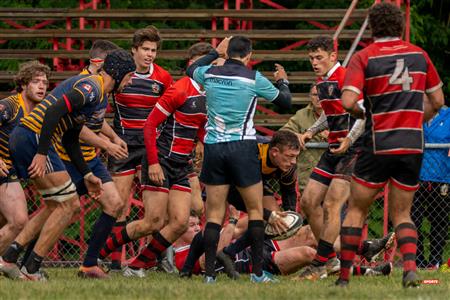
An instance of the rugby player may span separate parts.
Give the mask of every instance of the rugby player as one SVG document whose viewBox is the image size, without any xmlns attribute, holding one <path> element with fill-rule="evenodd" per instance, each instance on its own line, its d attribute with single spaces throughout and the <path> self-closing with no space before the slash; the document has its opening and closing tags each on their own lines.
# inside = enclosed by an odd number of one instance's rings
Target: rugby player
<svg viewBox="0 0 450 300">
<path fill-rule="evenodd" d="M 89 75 L 98 74 L 102 67 L 105 59 L 108 53 L 119 48 L 116 44 L 107 40 L 98 39 L 100 40 L 95 40 L 92 44 L 91 48 L 89 51 L 89 65 L 83 69 L 80 74 L 85 75 Z"/>
<path fill-rule="evenodd" d="M 114 50 L 106 59 L 102 70 L 99 75 L 86 76 L 82 75 L 72 77 L 63 82 L 56 88 L 27 116 L 21 120 L 20 125 L 15 128 L 10 139 L 10 149 L 14 165 L 20 178 L 31 178 L 36 187 L 46 202 L 49 213 L 40 215 L 46 219 L 42 229 L 36 225 L 42 221 L 35 217 L 27 224 L 22 232 L 4 254 L 0 270 L 9 277 L 18 277 L 29 280 L 47 280 L 40 270 L 41 263 L 80 206 L 76 188 L 69 175 L 64 164 L 57 154 L 52 142 L 61 141 L 71 161 L 81 175 L 89 195 L 97 200 L 102 192 L 102 180 L 92 174 L 91 170 L 84 160 L 79 143 L 79 134 L 83 125 L 97 110 L 98 105 L 107 100 L 107 93 L 114 91 L 120 91 L 130 80 L 132 73 L 135 69 L 135 65 L 130 54 L 123 50 Z M 31 240 L 21 241 L 21 235 L 29 238 L 40 231 L 39 239 L 29 257 L 19 272 L 16 263 L 19 255 L 25 244 Z"/>
<path fill-rule="evenodd" d="M 50 68 L 36 61 L 31 61 L 20 65 L 18 72 L 14 78 L 17 94 L 8 97 L 0 101 L 0 213 L 4 218 L 6 223 L 0 230 L 0 254 L 3 254 L 6 249 L 14 240 L 23 228 L 28 220 L 28 215 L 25 195 L 12 163 L 9 151 L 9 137 L 12 131 L 18 124 L 20 119 L 25 116 L 39 103 L 44 99 L 48 85 L 48 78 L 50 75 Z"/>
<path fill-rule="evenodd" d="M 298 279 L 314 280 L 327 277 L 328 273 L 339 271 L 339 262 L 333 249 L 333 245 L 339 235 L 340 221 L 340 214 L 343 204 L 348 200 L 350 193 L 350 178 L 357 155 L 357 140 L 363 130 L 364 120 L 355 121 L 344 109 L 341 102 L 341 91 L 346 71 L 337 60 L 337 54 L 333 47 L 333 41 L 330 37 L 320 36 L 310 40 L 307 46 L 311 64 L 317 77 L 317 89 L 319 101 L 323 111 L 320 117 L 307 131 L 299 136 L 302 146 L 315 135 L 325 129 L 329 130 L 328 140 L 329 148 L 322 155 L 317 165 L 311 174 L 301 199 L 301 206 L 318 242 L 317 254 L 310 267 L 304 269 L 299 275 Z"/>
<path fill-rule="evenodd" d="M 278 89 L 258 71 L 250 70 L 245 66 L 250 60 L 252 52 L 251 42 L 248 38 L 241 36 L 235 36 L 223 40 L 216 50 L 197 61 L 188 68 L 187 74 L 206 89 L 208 123 L 206 127 L 204 162 L 200 178 L 206 186 L 207 200 L 207 208 L 206 212 L 207 222 L 204 233 L 206 263 L 205 282 L 210 283 L 215 282 L 215 272 L 214 267 L 220 230 L 226 207 L 226 199 L 231 182 L 235 184 L 246 205 L 249 216 L 249 229 L 252 247 L 253 271 L 250 278 L 254 282 L 264 282 L 272 280 L 263 274 L 262 265 L 262 254 L 264 231 L 262 202 L 263 192 L 259 160 L 257 156 L 258 152 L 253 121 L 258 96 L 262 97 L 283 108 L 290 108 L 291 102 L 291 96 L 288 85 L 287 76 L 282 66 L 276 65 L 277 71 L 275 75 Z M 223 66 L 213 66 L 209 64 L 221 55 L 225 57 L 225 51 L 228 58 Z"/>
<path fill-rule="evenodd" d="M 123 203 L 127 206 L 129 200 L 134 179 L 141 167 L 143 161 L 146 157 L 143 129 L 146 120 L 156 103 L 163 94 L 172 84 L 173 80 L 169 73 L 154 62 L 161 43 L 161 39 L 158 30 L 153 26 L 149 26 L 135 32 L 133 36 L 132 45 L 131 49 L 136 66 L 136 70 L 132 77 L 131 83 L 122 92 L 113 94 L 114 106 L 114 117 L 113 128 L 120 138 L 126 142 L 128 149 L 128 157 L 125 159 L 117 159 L 113 157 L 109 157 L 108 164 L 108 168 L 111 173 Z M 122 215 L 117 221 L 113 229 L 113 233 L 117 234 L 121 232 L 126 224 L 126 217 L 127 209 L 125 209 Z M 113 263 L 111 268 L 116 269 L 121 269 L 121 248 L 115 251 L 112 256 Z"/>
<path fill-rule="evenodd" d="M 374 43 L 355 54 L 351 59 L 343 88 L 342 102 L 345 110 L 362 119 L 365 114 L 366 122 L 362 151 L 356 162 L 351 185 L 351 195 L 347 214 L 341 227 L 342 262 L 340 278 L 335 282 L 339 287 L 348 285 L 350 274 L 349 270 L 355 255 L 355 251 L 360 241 L 363 223 L 376 194 L 384 187 L 388 186 L 389 214 L 395 230 L 398 245 L 403 258 L 403 274 L 402 283 L 403 287 L 416 287 L 420 284 L 416 271 L 417 229 L 411 219 L 410 212 L 414 194 L 417 189 L 423 151 L 423 143 L 422 122 L 435 114 L 444 103 L 442 83 L 433 64 L 424 50 L 412 44 L 401 40 L 404 27 L 404 20 L 400 8 L 390 3 L 380 3 L 369 8 L 369 22 Z M 365 113 L 356 102 L 363 92 L 365 96 L 364 103 Z M 428 97 L 424 112 L 424 92 Z"/>
<path fill-rule="evenodd" d="M 124 276 L 142 276 L 140 269 L 147 265 L 155 265 L 158 257 L 177 239 L 186 231 L 191 205 L 191 190 L 188 175 L 193 172 L 192 159 L 192 153 L 197 139 L 203 142 L 206 119 L 206 106 L 204 93 L 199 85 L 186 75 L 169 88 L 158 101 L 148 117 L 144 127 L 144 138 L 146 149 L 146 158 L 143 163 L 142 174 L 143 201 L 145 213 L 142 219 L 127 224 L 123 230 L 109 238 L 101 253 L 103 259 L 118 247 L 129 242 L 151 234 L 152 239 L 145 249 L 124 269 Z M 191 63 L 212 50 L 212 45 L 205 43 L 199 43 L 192 46 L 189 50 L 189 59 Z M 158 133 L 157 128 L 163 124 Z"/>
</svg>

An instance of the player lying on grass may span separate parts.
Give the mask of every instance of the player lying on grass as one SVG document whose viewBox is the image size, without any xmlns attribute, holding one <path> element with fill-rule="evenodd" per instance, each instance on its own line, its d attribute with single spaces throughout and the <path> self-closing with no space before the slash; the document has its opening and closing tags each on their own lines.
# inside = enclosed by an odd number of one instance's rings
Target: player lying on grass
<svg viewBox="0 0 450 300">
<path fill-rule="evenodd" d="M 316 253 L 315 246 L 317 243 L 309 226 L 303 226 L 296 234 L 289 238 L 281 241 L 269 240 L 264 240 L 263 255 L 263 268 L 265 272 L 277 275 L 286 275 L 293 274 L 301 268 L 311 263 L 314 258 Z M 201 274 L 204 268 L 204 255 L 200 259 L 190 260 L 189 256 L 194 246 L 194 241 L 202 238 L 198 216 L 191 216 L 189 220 L 189 229 L 174 243 L 175 251 L 175 258 L 176 266 L 185 277 L 189 277 L 193 274 L 197 275 Z M 251 249 L 248 247 L 234 254 L 232 263 L 233 269 L 239 273 L 250 273 L 251 269 Z M 392 263 L 383 263 L 376 267 L 355 266 L 353 270 L 353 275 L 389 275 L 392 270 Z M 218 250 L 230 243 L 234 236 L 236 228 L 236 225 L 233 219 L 239 217 L 239 213 L 234 209 L 230 215 L 232 219 L 222 230 Z M 216 269 L 223 271 L 227 268 L 219 262 Z M 233 247 L 233 243 L 226 248 Z"/>
</svg>

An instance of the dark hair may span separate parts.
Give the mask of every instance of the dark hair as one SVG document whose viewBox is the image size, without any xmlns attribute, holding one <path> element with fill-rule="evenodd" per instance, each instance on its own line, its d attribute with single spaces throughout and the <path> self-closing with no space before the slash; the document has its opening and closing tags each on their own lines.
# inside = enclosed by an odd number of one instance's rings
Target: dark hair
<svg viewBox="0 0 450 300">
<path fill-rule="evenodd" d="M 300 148 L 300 144 L 298 138 L 296 134 L 290 131 L 286 130 L 278 130 L 273 136 L 270 142 L 270 148 L 275 147 L 286 147 L 292 149 L 299 150 Z"/>
<path fill-rule="evenodd" d="M 111 51 L 119 48 L 117 45 L 112 42 L 105 40 L 100 39 L 94 41 L 91 48 L 89 52 L 89 58 L 91 59 L 96 58 L 100 58 L 104 59 Z"/>
<path fill-rule="evenodd" d="M 44 74 L 49 77 L 51 72 L 50 68 L 46 65 L 42 64 L 38 61 L 37 60 L 26 62 L 20 65 L 18 73 L 14 77 L 14 81 L 16 85 L 16 92 L 23 92 L 22 85 L 28 85 L 32 81 L 33 77 L 38 76 Z"/>
<path fill-rule="evenodd" d="M 334 51 L 334 46 L 333 39 L 329 36 L 317 36 L 309 41 L 306 47 L 307 51 L 312 52 L 318 51 L 320 49 L 329 53 Z"/>
<path fill-rule="evenodd" d="M 160 47 L 161 39 L 160 34 L 158 30 L 155 26 L 151 25 L 141 29 L 139 29 L 134 33 L 132 42 L 132 46 L 133 48 L 137 48 L 147 41 L 154 42 L 156 43 L 158 48 Z"/>
<path fill-rule="evenodd" d="M 369 22 L 371 29 L 373 37 L 399 37 L 402 35 L 404 27 L 404 21 L 403 14 L 399 7 L 395 5 L 385 2 L 372 6 L 369 10 Z"/>
<path fill-rule="evenodd" d="M 250 39 L 244 36 L 234 36 L 230 39 L 227 50 L 227 54 L 229 58 L 238 57 L 242 58 L 248 55 L 252 50 L 252 43 Z"/>
<path fill-rule="evenodd" d="M 211 44 L 204 42 L 200 42 L 191 46 L 188 50 L 188 59 L 193 59 L 194 57 L 206 55 L 214 49 Z"/>
</svg>

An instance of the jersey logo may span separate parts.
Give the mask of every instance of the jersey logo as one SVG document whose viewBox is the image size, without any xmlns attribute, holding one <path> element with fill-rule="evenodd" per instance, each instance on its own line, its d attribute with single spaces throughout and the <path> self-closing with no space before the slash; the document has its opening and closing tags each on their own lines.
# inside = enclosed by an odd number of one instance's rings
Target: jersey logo
<svg viewBox="0 0 450 300">
<path fill-rule="evenodd" d="M 152 92 L 156 94 L 159 94 L 161 89 L 159 85 L 157 83 L 153 83 L 151 86 Z"/>
<path fill-rule="evenodd" d="M 333 95 L 334 90 L 334 86 L 333 85 L 329 85 L 328 88 L 328 95 L 331 96 Z"/>
<path fill-rule="evenodd" d="M 92 86 L 88 84 L 84 84 L 83 83 L 82 88 L 88 92 L 86 93 L 90 93 L 92 90 Z"/>
</svg>

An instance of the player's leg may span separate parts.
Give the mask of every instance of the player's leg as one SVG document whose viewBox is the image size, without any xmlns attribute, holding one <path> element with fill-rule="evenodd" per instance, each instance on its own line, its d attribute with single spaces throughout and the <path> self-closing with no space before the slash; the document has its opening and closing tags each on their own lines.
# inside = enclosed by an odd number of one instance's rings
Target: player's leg
<svg viewBox="0 0 450 300">
<path fill-rule="evenodd" d="M 189 180 L 191 191 L 191 198 L 192 198 L 191 202 L 191 206 L 192 210 L 196 212 L 196 214 L 200 216 L 204 213 L 204 207 L 202 197 L 202 192 L 200 182 L 198 176 L 189 176 Z"/>
<path fill-rule="evenodd" d="M 19 182 L 6 182 L 0 185 L 0 214 L 5 217 L 6 224 L 0 228 L 0 255 L 4 254 L 5 250 L 9 246 L 24 227 L 28 220 L 28 215 L 25 195 Z"/>
<path fill-rule="evenodd" d="M 303 267 L 310 264 L 313 260 L 316 254 L 316 250 L 310 247 L 306 246 L 299 246 L 301 247 L 296 247 L 278 251 L 273 253 L 273 260 L 275 264 L 276 264 L 282 275 L 288 275 L 294 273 Z"/>
</svg>

